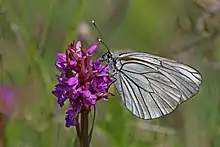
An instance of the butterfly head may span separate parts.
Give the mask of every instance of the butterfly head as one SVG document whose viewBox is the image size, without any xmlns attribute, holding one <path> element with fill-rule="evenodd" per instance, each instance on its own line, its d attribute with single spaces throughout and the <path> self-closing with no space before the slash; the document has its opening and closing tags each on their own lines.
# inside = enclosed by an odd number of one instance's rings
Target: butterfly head
<svg viewBox="0 0 220 147">
<path fill-rule="evenodd" d="M 102 60 L 103 61 L 107 63 L 108 64 L 112 62 L 113 62 L 113 54 L 112 53 L 108 51 L 109 52 L 104 53 L 101 58 Z"/>
<path fill-rule="evenodd" d="M 101 58 L 101 59 L 104 63 L 105 64 L 109 67 L 109 71 L 110 75 L 112 75 L 116 74 L 114 73 L 118 71 L 116 69 L 117 55 L 114 54 L 108 51 L 109 52 L 104 53 Z"/>
</svg>

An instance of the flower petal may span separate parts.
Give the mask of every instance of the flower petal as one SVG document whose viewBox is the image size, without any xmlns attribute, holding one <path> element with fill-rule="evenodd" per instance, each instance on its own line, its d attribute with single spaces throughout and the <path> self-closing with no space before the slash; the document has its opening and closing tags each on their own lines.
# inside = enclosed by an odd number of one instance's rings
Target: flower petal
<svg viewBox="0 0 220 147">
<path fill-rule="evenodd" d="M 97 68 L 99 65 L 100 67 L 101 61 L 102 63 L 101 59 L 98 59 L 98 60 L 94 62 L 95 67 Z"/>
<path fill-rule="evenodd" d="M 86 53 L 88 56 L 92 56 L 95 51 L 96 51 L 97 47 L 97 45 L 93 45 L 91 46 L 87 49 Z"/>
<path fill-rule="evenodd" d="M 68 79 L 68 85 L 73 86 L 78 84 L 78 79 L 76 77 L 72 77 Z"/>
<path fill-rule="evenodd" d="M 76 47 L 77 51 L 79 48 L 80 50 L 82 46 L 81 41 L 77 41 L 76 43 Z"/>
<path fill-rule="evenodd" d="M 88 90 L 83 90 L 82 93 L 85 97 L 87 97 L 91 96 L 91 92 Z"/>
<path fill-rule="evenodd" d="M 97 76 L 102 77 L 110 76 L 109 75 L 109 74 L 105 72 L 100 72 L 102 73 L 97 74 Z"/>
<path fill-rule="evenodd" d="M 76 61 L 72 61 L 71 59 L 70 64 L 70 65 L 72 68 L 76 66 L 77 64 L 77 62 Z"/>
<path fill-rule="evenodd" d="M 66 68 L 67 64 L 64 62 L 56 62 L 55 67 L 56 65 L 56 68 L 62 72 L 66 70 Z"/>
<path fill-rule="evenodd" d="M 58 61 L 62 62 L 66 62 L 66 54 L 62 53 L 57 53 L 56 57 Z"/>
<path fill-rule="evenodd" d="M 52 92 L 57 98 L 57 101 L 61 108 L 63 106 L 67 98 L 66 94 L 67 88 L 64 84 L 57 84 L 54 88 Z"/>
</svg>

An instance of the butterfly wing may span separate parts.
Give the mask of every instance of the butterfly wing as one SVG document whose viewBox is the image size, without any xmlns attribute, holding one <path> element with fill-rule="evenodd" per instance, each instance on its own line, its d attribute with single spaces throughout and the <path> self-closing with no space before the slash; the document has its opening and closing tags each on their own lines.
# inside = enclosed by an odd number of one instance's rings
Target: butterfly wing
<svg viewBox="0 0 220 147">
<path fill-rule="evenodd" d="M 116 88 L 121 96 L 122 100 L 125 105 L 132 113 L 140 118 L 147 119 L 151 119 L 159 117 L 170 113 L 181 103 L 196 94 L 199 90 L 199 86 L 202 80 L 200 73 L 193 68 L 189 66 L 179 63 L 175 61 L 145 53 L 126 53 L 118 55 L 116 66 L 118 72 L 113 76 L 117 79 L 115 83 Z"/>
</svg>

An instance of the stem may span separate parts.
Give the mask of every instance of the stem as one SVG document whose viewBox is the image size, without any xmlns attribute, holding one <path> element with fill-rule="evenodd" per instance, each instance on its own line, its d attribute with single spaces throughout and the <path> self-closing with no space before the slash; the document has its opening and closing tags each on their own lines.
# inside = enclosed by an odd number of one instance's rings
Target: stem
<svg viewBox="0 0 220 147">
<path fill-rule="evenodd" d="M 76 129 L 77 135 L 80 140 L 81 137 L 81 133 L 79 121 L 79 116 L 78 114 L 76 121 L 77 119 Z"/>
<path fill-rule="evenodd" d="M 0 147 L 5 147 L 6 146 L 6 142 L 5 133 L 6 121 L 5 123 L 6 119 L 4 118 L 6 118 L 4 114 L 0 113 Z"/>
<path fill-rule="evenodd" d="M 88 127 L 88 113 L 89 115 L 88 111 L 83 111 L 81 115 L 81 123 L 80 121 L 81 125 L 81 131 L 80 142 L 80 146 L 83 147 L 89 147 L 89 142 Z"/>
</svg>

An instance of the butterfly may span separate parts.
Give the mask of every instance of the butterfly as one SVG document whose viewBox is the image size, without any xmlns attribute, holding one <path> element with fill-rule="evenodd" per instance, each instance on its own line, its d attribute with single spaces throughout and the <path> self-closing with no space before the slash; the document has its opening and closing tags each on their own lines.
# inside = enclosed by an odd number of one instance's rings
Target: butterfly
<svg viewBox="0 0 220 147">
<path fill-rule="evenodd" d="M 180 63 L 176 61 L 168 59 L 154 55 L 146 53 L 135 52 L 116 54 L 112 53 L 102 40 L 102 39 L 97 40 L 102 43 L 109 50 L 100 57 L 109 68 L 109 73 L 114 80 L 114 84 L 120 96 L 125 107 L 129 110 L 136 116 L 143 119 L 154 119 L 168 114 L 174 111 L 177 107 L 180 104 L 197 94 L 200 86 L 202 82 L 202 77 L 200 73 L 196 69 L 185 64 Z M 93 23 L 96 28 L 99 33 L 99 31 L 94 22 Z"/>
</svg>

